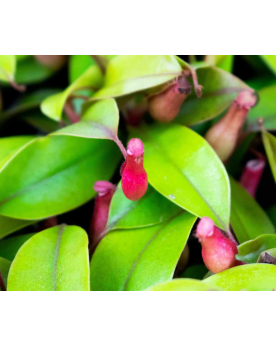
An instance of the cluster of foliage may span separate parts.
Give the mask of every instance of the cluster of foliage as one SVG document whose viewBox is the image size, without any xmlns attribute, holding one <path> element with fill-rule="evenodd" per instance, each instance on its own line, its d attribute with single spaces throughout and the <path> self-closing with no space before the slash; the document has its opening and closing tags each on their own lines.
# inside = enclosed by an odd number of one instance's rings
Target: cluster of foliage
<svg viewBox="0 0 276 346">
<path fill-rule="evenodd" d="M 0 290 L 65 290 L 152 290 L 276 290 L 276 201 L 275 197 L 276 161 L 276 139 L 270 132 L 276 129 L 276 56 L 192 56 L 188 57 L 167 55 L 137 56 L 22 56 L 4 55 L 0 59 Z"/>
</svg>

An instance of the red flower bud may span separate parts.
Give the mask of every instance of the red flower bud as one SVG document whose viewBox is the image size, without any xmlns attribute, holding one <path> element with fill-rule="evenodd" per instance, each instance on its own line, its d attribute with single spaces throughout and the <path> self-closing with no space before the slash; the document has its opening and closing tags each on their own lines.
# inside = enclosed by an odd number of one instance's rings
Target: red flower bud
<svg viewBox="0 0 276 346">
<path fill-rule="evenodd" d="M 97 241 L 101 239 L 103 231 L 105 231 L 108 219 L 109 211 L 112 198 L 116 190 L 116 186 L 109 182 L 105 181 L 97 181 L 94 185 L 94 190 L 98 192 L 97 197 L 96 195 L 93 215 L 90 227 L 90 242 L 94 245 Z"/>
<path fill-rule="evenodd" d="M 252 197 L 255 197 L 258 186 L 265 168 L 266 162 L 265 164 L 265 160 L 260 154 L 260 159 L 251 160 L 247 162 L 245 169 L 243 171 L 240 181 L 241 184 L 247 191 Z"/>
<path fill-rule="evenodd" d="M 149 107 L 149 112 L 153 118 L 161 122 L 169 122 L 175 119 L 178 114 L 181 105 L 191 92 L 191 85 L 183 74 L 179 79 L 175 81 L 172 85 L 160 93 L 154 95 L 150 97 L 148 101 Z"/>
<path fill-rule="evenodd" d="M 251 90 L 243 90 L 238 96 L 224 117 L 217 123 L 206 133 L 205 138 L 213 148 L 217 154 L 223 162 L 227 161 L 233 152 L 237 144 L 240 132 L 245 121 L 247 115 L 250 109 L 257 104 L 257 98 Z"/>
<path fill-rule="evenodd" d="M 196 232 L 196 236 L 201 243 L 202 247 L 202 254 L 203 260 L 206 266 L 210 271 L 214 273 L 218 273 L 225 270 L 235 266 L 243 264 L 243 262 L 236 260 L 235 256 L 238 252 L 236 243 L 232 240 L 228 238 L 215 226 L 213 221 L 207 217 L 203 217 L 198 224 Z"/>
<path fill-rule="evenodd" d="M 142 141 L 138 138 L 134 138 L 129 141 L 127 149 L 127 154 L 126 161 L 123 165 L 121 169 L 122 179 L 122 189 L 126 197 L 131 200 L 135 201 L 143 197 L 147 190 L 148 182 L 147 174 L 143 167 L 144 149 Z"/>
<path fill-rule="evenodd" d="M 41 64 L 50 68 L 57 69 L 61 67 L 65 62 L 66 60 L 66 56 L 64 55 L 35 55 L 36 60 Z"/>
</svg>

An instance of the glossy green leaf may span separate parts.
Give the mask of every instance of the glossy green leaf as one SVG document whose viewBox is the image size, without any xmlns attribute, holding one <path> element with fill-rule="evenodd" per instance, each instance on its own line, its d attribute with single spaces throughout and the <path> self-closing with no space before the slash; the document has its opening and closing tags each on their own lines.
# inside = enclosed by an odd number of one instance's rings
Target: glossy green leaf
<svg viewBox="0 0 276 346">
<path fill-rule="evenodd" d="M 20 84 L 24 84 L 27 85 L 37 83 L 39 83 L 49 78 L 57 71 L 41 64 L 32 56 L 28 56 L 27 58 L 20 61 L 19 62 L 17 66 L 15 77 L 16 82 Z"/>
<path fill-rule="evenodd" d="M 267 264 L 250 264 L 248 265 L 244 265 L 232 268 L 210 277 L 204 280 L 205 283 L 210 285 L 218 289 L 230 291 L 271 291 L 276 289 L 276 266 Z"/>
<path fill-rule="evenodd" d="M 265 235 L 260 235 L 260 236 L 253 240 L 248 241 L 238 246 L 238 255 L 236 255 L 236 258 L 246 263 L 256 263 L 260 254 L 264 251 L 267 250 L 271 249 L 276 247 L 276 235 L 274 234 L 263 234 Z"/>
<path fill-rule="evenodd" d="M 177 59 L 171 55 L 121 55 L 114 58 L 108 65 L 105 80 L 104 87 L 92 97 L 92 100 L 114 97 L 119 97 L 143 90 L 145 90 L 165 83 L 171 80 L 179 74 L 182 70 L 182 69 Z"/>
<path fill-rule="evenodd" d="M 206 274 L 207 274 L 208 270 L 204 264 L 198 264 L 190 266 L 189 266 L 181 275 L 182 278 L 186 278 L 202 280 Z"/>
<path fill-rule="evenodd" d="M 11 264 L 12 263 L 8 260 L 4 258 L 1 258 L 0 256 L 0 271 L 6 288 L 7 286 L 7 280 L 9 271 Z M 1 292 L 1 288 L 0 286 L 0 290 Z"/>
<path fill-rule="evenodd" d="M 200 136 L 188 128 L 174 124 L 158 124 L 150 127 L 145 126 L 140 129 L 132 129 L 131 133 L 132 137 L 138 137 L 142 139 L 145 147 L 145 166 L 150 184 L 159 192 L 167 198 L 181 207 L 200 217 L 208 216 L 214 221 L 217 226 L 225 230 L 228 229 L 230 209 L 230 189 L 228 176 L 222 163 L 214 151 L 206 141 Z"/>
<path fill-rule="evenodd" d="M 34 233 L 30 233 L 28 234 L 20 235 L 1 240 L 0 243 L 0 257 L 4 258 L 10 261 L 13 261 L 18 251 L 23 244 L 34 235 L 36 234 Z"/>
<path fill-rule="evenodd" d="M 16 59 L 15 55 L 0 55 L 0 80 L 7 82 L 9 82 L 12 80 L 14 80 L 14 76 L 16 68 Z"/>
<path fill-rule="evenodd" d="M 96 64 L 95 62 L 90 55 L 71 55 L 69 59 L 69 78 L 70 84 L 71 84 L 77 80 L 89 67 Z"/>
<path fill-rule="evenodd" d="M 216 67 L 201 67 L 196 70 L 198 78 L 199 84 L 203 86 L 203 93 L 201 98 L 197 98 L 194 92 L 187 98 L 181 107 L 175 122 L 185 125 L 191 125 L 199 123 L 215 117 L 228 108 L 235 99 L 240 91 L 250 88 L 245 83 L 233 75 Z"/>
<path fill-rule="evenodd" d="M 262 132 L 262 136 L 263 142 L 268 159 L 271 169 L 273 175 L 276 182 L 276 138 L 271 134 L 267 132 Z"/>
<path fill-rule="evenodd" d="M 233 68 L 234 55 L 207 55 L 205 58 L 205 62 L 211 65 L 214 65 L 228 72 L 232 72 Z"/>
<path fill-rule="evenodd" d="M 265 63 L 274 74 L 276 74 L 276 55 L 260 55 L 263 60 Z"/>
<path fill-rule="evenodd" d="M 57 131 L 54 135 L 67 135 L 79 137 L 90 138 L 97 138 L 115 140 L 116 142 L 118 129 L 119 119 L 119 111 L 116 103 L 114 99 L 106 99 L 98 102 L 89 107 L 83 116 L 81 121 L 75 124 L 68 126 Z"/>
<path fill-rule="evenodd" d="M 89 291 L 89 270 L 88 247 L 88 238 L 86 232 L 79 227 L 61 225 L 48 229 L 37 234 L 24 243 L 18 252 L 11 266 L 8 279 L 8 291 Z"/>
<path fill-rule="evenodd" d="M 57 122 L 49 118 L 44 116 L 40 111 L 41 110 L 32 110 L 34 111 L 29 111 L 28 113 L 21 115 L 21 119 L 30 125 L 39 130 L 43 133 L 48 134 L 57 131 L 60 127 L 60 123 Z"/>
<path fill-rule="evenodd" d="M 171 281 L 159 284 L 156 285 L 147 289 L 147 291 L 213 291 L 214 289 L 203 281 L 192 279 L 176 279 Z"/>
<path fill-rule="evenodd" d="M 90 270 L 91 276 L 91 290 L 103 291 L 143 290 L 153 285 L 172 279 L 176 265 L 186 243 L 193 225 L 195 221 L 195 217 L 186 212 L 164 223 L 154 226 L 137 229 L 110 231 L 103 239 L 98 246 L 92 258 Z"/>
<path fill-rule="evenodd" d="M 181 210 L 179 207 L 165 198 L 149 185 L 145 196 L 137 201 L 131 201 L 125 197 L 120 182 L 112 199 L 107 227 L 107 229 L 120 229 L 144 227 L 158 224 L 164 222 L 178 214 Z"/>
<path fill-rule="evenodd" d="M 250 131 L 261 131 L 258 123 L 258 119 L 262 117 L 264 128 L 268 130 L 276 129 L 276 100 L 275 96 L 276 90 L 276 84 L 269 86 L 262 89 L 258 92 L 259 97 L 259 101 L 257 105 L 249 112 L 247 120 L 247 129 Z"/>
<path fill-rule="evenodd" d="M 43 101 L 41 105 L 41 109 L 42 113 L 51 118 L 57 121 L 61 119 L 62 115 L 62 111 L 65 103 L 68 97 L 75 91 L 81 89 L 98 88 L 102 85 L 103 81 L 103 77 L 100 70 L 97 66 L 92 66 L 86 70 L 79 78 L 66 89 L 62 92 L 51 96 L 47 98 Z"/>
<path fill-rule="evenodd" d="M 251 197 L 243 187 L 232 178 L 230 179 L 231 185 L 231 224 L 233 228 L 235 234 L 237 238 L 240 243 L 253 239 L 262 234 L 271 234 L 275 233 L 275 228 L 266 214 L 256 201 L 255 199 Z"/>
<path fill-rule="evenodd" d="M 30 225 L 36 222 L 36 220 L 27 220 L 15 219 L 7 217 L 0 215 L 0 239 L 1 239 L 13 233 Z"/>
<path fill-rule="evenodd" d="M 93 188 L 94 183 L 98 180 L 109 180 L 113 174 L 120 158 L 119 151 L 111 141 L 94 140 L 69 136 L 48 136 L 34 140 L 28 144 L 8 162 L 0 172 L 0 214 L 9 217 L 27 219 L 31 220 L 36 219 L 41 219 L 69 211 L 85 203 L 95 195 Z"/>
</svg>

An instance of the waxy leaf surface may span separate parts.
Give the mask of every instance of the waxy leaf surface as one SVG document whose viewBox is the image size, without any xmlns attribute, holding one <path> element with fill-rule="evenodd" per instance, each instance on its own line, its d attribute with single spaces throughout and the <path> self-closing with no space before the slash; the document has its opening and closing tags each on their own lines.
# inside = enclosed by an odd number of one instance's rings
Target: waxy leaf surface
<svg viewBox="0 0 276 346">
<path fill-rule="evenodd" d="M 218 289 L 230 291 L 239 291 L 243 290 L 250 291 L 271 291 L 276 289 L 276 266 L 267 264 L 250 264 L 248 265 L 243 265 L 229 269 L 218 274 L 212 276 L 204 280 L 205 283 L 210 285 Z"/>
<path fill-rule="evenodd" d="M 240 244 L 241 243 L 253 239 L 262 234 L 271 234 L 275 233 L 275 229 L 272 223 L 267 215 L 259 205 L 254 198 L 251 197 L 243 187 L 232 178 L 230 179 L 231 185 L 231 224 L 233 228 L 235 234 Z"/>
<path fill-rule="evenodd" d="M 143 290 L 158 283 L 164 282 L 172 279 L 176 265 L 185 245 L 196 218 L 187 212 L 185 212 L 160 225 L 136 229 L 112 231 L 105 236 L 98 246 L 92 258 L 90 269 L 91 275 L 91 290 L 119 291 L 130 290 Z"/>
<path fill-rule="evenodd" d="M 11 266 L 8 279 L 8 291 L 89 291 L 89 270 L 88 247 L 88 238 L 86 232 L 79 227 L 62 225 L 48 229 L 37 234 L 28 240 L 19 250 Z"/>
<path fill-rule="evenodd" d="M 30 233 L 28 234 L 20 235 L 1 240 L 0 243 L 0 257 L 4 258 L 11 261 L 15 258 L 16 254 L 22 245 L 36 233 Z"/>
<path fill-rule="evenodd" d="M 206 141 L 200 136 L 188 128 L 174 124 L 168 124 L 164 125 L 155 125 L 148 127 L 145 126 L 140 129 L 131 130 L 132 137 L 138 137 L 143 140 L 145 151 L 145 160 L 144 165 L 147 172 L 150 184 L 160 193 L 173 202 L 197 216 L 202 217 L 207 216 L 211 218 L 217 226 L 223 229 L 228 229 L 230 209 L 230 189 L 228 176 L 222 163 L 214 151 Z"/>
</svg>

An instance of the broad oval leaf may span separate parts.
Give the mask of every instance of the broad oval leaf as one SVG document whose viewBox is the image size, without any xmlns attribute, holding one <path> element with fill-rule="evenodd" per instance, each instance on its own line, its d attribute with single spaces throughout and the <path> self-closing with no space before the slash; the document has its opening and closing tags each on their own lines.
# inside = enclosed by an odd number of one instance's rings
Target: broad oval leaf
<svg viewBox="0 0 276 346">
<path fill-rule="evenodd" d="M 137 229 L 111 231 L 105 236 L 98 246 L 92 258 L 90 269 L 91 277 L 91 290 L 104 291 L 143 290 L 155 284 L 163 282 L 172 279 L 175 268 L 181 254 L 184 248 L 191 230 L 196 218 L 186 212 L 164 223 L 154 226 Z"/>
<path fill-rule="evenodd" d="M 94 183 L 98 180 L 109 180 L 113 174 L 116 167 L 119 161 L 119 152 L 111 141 L 94 140 L 69 136 L 48 136 L 34 140 L 27 145 L 8 162 L 0 172 L 0 214 L 8 217 L 32 220 L 37 219 L 41 219 L 69 211 L 85 203 L 95 195 L 93 188 Z"/>
<path fill-rule="evenodd" d="M 171 281 L 159 284 L 156 285 L 147 289 L 147 291 L 209 291 L 214 290 L 211 286 L 207 284 L 203 281 L 192 279 L 176 279 Z"/>
<path fill-rule="evenodd" d="M 107 229 L 118 229 L 135 228 L 149 226 L 164 222 L 173 217 L 181 211 L 179 207 L 165 198 L 149 185 L 145 196 L 137 201 L 132 201 L 126 198 L 122 190 L 121 182 L 120 182 L 112 199 L 107 226 Z"/>
<path fill-rule="evenodd" d="M 262 136 L 263 142 L 265 149 L 273 175 L 276 182 L 276 139 L 274 136 L 267 132 L 262 132 Z"/>
<path fill-rule="evenodd" d="M 9 82 L 12 80 L 14 80 L 14 76 L 16 68 L 16 56 L 14 55 L 0 55 L 0 80 L 7 82 Z"/>
<path fill-rule="evenodd" d="M 204 280 L 205 283 L 210 285 L 218 289 L 230 291 L 239 291 L 243 290 L 252 291 L 271 291 L 276 289 L 276 266 L 267 264 L 250 264 L 248 265 L 243 265 L 229 269 L 218 274 L 212 276 Z"/>
<path fill-rule="evenodd" d="M 0 243 L 0 257 L 4 258 L 10 261 L 13 261 L 18 251 L 23 244 L 34 235 L 37 233 L 30 233 L 28 234 L 20 235 L 1 240 Z"/>
<path fill-rule="evenodd" d="M 8 279 L 8 291 L 89 291 L 89 270 L 88 247 L 88 238 L 86 233 L 82 228 L 75 226 L 60 225 L 41 232 L 29 239 L 19 250 L 11 266 Z"/>
<path fill-rule="evenodd" d="M 175 122 L 185 125 L 191 125 L 199 123 L 215 117 L 217 116 L 230 106 L 237 96 L 239 92 L 245 89 L 250 89 L 245 83 L 233 75 L 216 67 L 204 66 L 205 67 L 200 67 L 196 70 L 198 78 L 199 84 L 203 86 L 203 93 L 201 98 L 197 98 L 194 92 L 187 98 L 181 107 Z"/>
<path fill-rule="evenodd" d="M 145 166 L 150 184 L 159 192 L 167 198 L 181 207 L 200 217 L 208 216 L 214 221 L 217 226 L 225 230 L 228 229 L 230 209 L 230 189 L 228 176 L 222 163 L 214 151 L 206 141 L 200 136 L 188 128 L 174 124 L 159 124 L 148 127 L 145 126 L 139 129 L 132 129 L 131 133 L 133 137 L 138 137 L 142 139 L 145 147 Z"/>
<path fill-rule="evenodd" d="M 230 178 L 231 188 L 231 224 L 239 242 L 242 243 L 249 240 L 254 239 L 258 236 L 262 234 L 271 234 L 275 233 L 275 229 L 272 223 L 269 218 L 263 210 L 259 205 L 254 198 L 251 197 L 243 187 L 232 178 Z"/>
<path fill-rule="evenodd" d="M 0 215 L 0 239 L 1 239 L 17 231 L 18 230 L 22 229 L 36 222 L 35 220 L 28 220 L 16 219 L 7 217 Z"/>
<path fill-rule="evenodd" d="M 60 93 L 52 95 L 44 100 L 41 105 L 41 109 L 42 113 L 54 120 L 59 121 L 62 116 L 62 111 L 65 103 L 68 97 L 75 91 L 82 89 L 88 89 L 92 87 L 97 89 L 101 86 L 103 81 L 103 77 L 100 69 L 96 66 L 92 66 L 86 70 L 81 76 L 64 91 Z"/>
<path fill-rule="evenodd" d="M 268 234 L 263 234 L 265 235 L 260 235 L 260 236 L 253 240 L 248 241 L 238 246 L 238 253 L 236 256 L 237 259 L 246 263 L 256 263 L 260 254 L 264 251 L 267 250 L 271 249 L 276 247 L 276 235 Z"/>
<path fill-rule="evenodd" d="M 182 68 L 176 58 L 172 55 L 120 55 L 111 60 L 111 61 L 108 65 L 104 85 L 102 89 L 93 96 L 91 100 L 114 97 L 119 97 L 143 90 L 145 90 L 165 83 L 171 80 L 181 72 Z"/>
<path fill-rule="evenodd" d="M 7 260 L 8 259 L 2 258 L 0 256 L 0 272 L 4 282 L 5 288 L 7 288 L 7 281 L 9 270 L 11 265 L 11 261 Z M 0 290 L 1 292 L 1 288 L 0 286 Z"/>
</svg>

